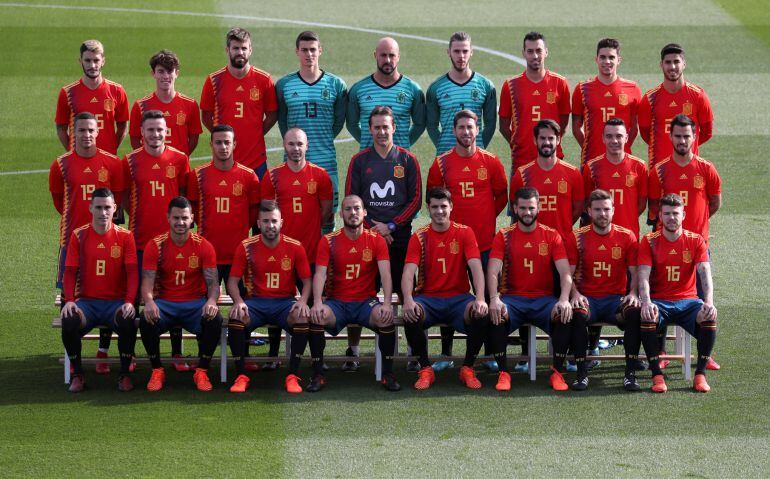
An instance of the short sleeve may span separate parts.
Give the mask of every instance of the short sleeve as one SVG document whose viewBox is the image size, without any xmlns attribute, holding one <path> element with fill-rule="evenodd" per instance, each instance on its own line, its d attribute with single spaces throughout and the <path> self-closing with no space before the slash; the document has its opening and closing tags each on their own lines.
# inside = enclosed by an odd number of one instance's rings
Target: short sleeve
<svg viewBox="0 0 770 479">
<path fill-rule="evenodd" d="M 505 241 L 503 231 L 498 231 L 493 240 L 492 248 L 490 254 L 490 258 L 501 260 L 503 260 L 505 255 Z"/>
<path fill-rule="evenodd" d="M 383 237 L 377 234 L 374 241 L 375 257 L 377 261 L 381 261 L 390 260 L 389 251 L 387 247 L 387 244 Z"/>
<path fill-rule="evenodd" d="M 62 88 L 59 93 L 55 117 L 55 124 L 65 126 L 69 124 L 70 120 L 71 112 L 69 103 L 67 99 L 66 89 Z"/>
<path fill-rule="evenodd" d="M 142 270 L 157 271 L 158 267 L 158 259 L 159 255 L 157 243 L 151 238 L 145 246 L 143 251 L 142 266 Z"/>
<path fill-rule="evenodd" d="M 330 255 L 329 240 L 326 236 L 322 236 L 318 244 L 316 255 L 316 266 L 328 267 L 329 263 Z"/>
<path fill-rule="evenodd" d="M 202 267 L 205 269 L 212 269 L 217 268 L 217 264 L 216 253 L 214 248 L 212 244 L 207 240 L 203 237 L 201 244 L 201 251 Z"/>
<path fill-rule="evenodd" d="M 135 101 L 131 109 L 129 129 L 129 136 L 135 138 L 141 137 L 141 109 L 139 101 Z"/>
<path fill-rule="evenodd" d="M 500 117 L 507 118 L 512 117 L 512 106 L 510 100 L 510 90 L 508 81 L 504 81 L 501 87 L 500 94 L 500 104 L 498 113 Z"/>
<path fill-rule="evenodd" d="M 213 112 L 215 108 L 215 101 L 213 87 L 210 76 L 208 76 L 205 81 L 202 90 L 200 104 L 200 110 L 207 112 Z"/>
<path fill-rule="evenodd" d="M 233 259 L 229 273 L 230 277 L 235 277 L 239 278 L 243 277 L 244 272 L 246 268 L 246 252 L 243 243 L 240 243 L 236 248 L 233 257 Z"/>
<path fill-rule="evenodd" d="M 582 116 L 584 115 L 583 104 L 583 99 L 582 88 L 583 82 L 577 84 L 574 90 L 572 96 L 571 109 L 573 115 Z"/>
<path fill-rule="evenodd" d="M 405 259 L 405 263 L 410 263 L 418 265 L 421 257 L 422 249 L 421 244 L 418 237 L 416 233 L 411 236 L 409 241 L 406 255 Z"/>
<path fill-rule="evenodd" d="M 648 237 L 644 236 L 641 241 L 638 248 L 637 258 L 637 262 L 638 266 L 648 266 L 652 267 L 652 253 L 651 248 Z"/>
<path fill-rule="evenodd" d="M 475 234 L 471 228 L 466 228 L 462 230 L 464 233 L 463 244 L 464 242 L 464 253 L 466 260 L 475 259 L 480 259 L 480 253 L 478 245 Z"/>
</svg>

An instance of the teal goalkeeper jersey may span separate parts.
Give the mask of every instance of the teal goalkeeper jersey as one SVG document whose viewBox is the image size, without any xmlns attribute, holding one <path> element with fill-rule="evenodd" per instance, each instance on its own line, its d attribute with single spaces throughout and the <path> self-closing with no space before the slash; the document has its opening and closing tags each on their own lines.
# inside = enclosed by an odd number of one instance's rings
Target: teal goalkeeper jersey
<svg viewBox="0 0 770 479">
<path fill-rule="evenodd" d="M 419 85 L 407 77 L 402 75 L 398 82 L 388 87 L 383 87 L 374 81 L 373 76 L 369 76 L 355 83 L 350 90 L 348 99 L 347 120 L 347 128 L 351 134 L 360 144 L 361 149 L 372 146 L 373 142 L 368 126 L 369 113 L 377 106 L 389 106 L 394 112 L 396 128 L 394 135 L 394 143 L 398 146 L 407 149 L 418 139 L 425 129 L 425 100 L 424 95 Z"/>
<path fill-rule="evenodd" d="M 496 126 L 497 107 L 496 90 L 492 83 L 485 77 L 474 71 L 471 78 L 463 84 L 456 83 L 445 74 L 435 80 L 428 89 L 426 96 L 426 102 L 427 128 L 429 136 L 436 147 L 436 157 L 455 147 L 456 141 L 453 131 L 454 115 L 464 108 L 473 111 L 479 118 L 479 134 L 477 138 L 477 145 L 482 148 L 486 148 L 493 138 Z"/>
<path fill-rule="evenodd" d="M 337 178 L 337 161 L 334 140 L 344 126 L 347 102 L 347 87 L 343 80 L 336 76 L 324 71 L 320 78 L 313 83 L 306 83 L 297 71 L 283 77 L 276 84 L 278 104 L 278 124 L 282 136 L 291 128 L 298 127 L 305 131 L 308 138 L 307 159 L 326 170 L 333 178 Z"/>
</svg>

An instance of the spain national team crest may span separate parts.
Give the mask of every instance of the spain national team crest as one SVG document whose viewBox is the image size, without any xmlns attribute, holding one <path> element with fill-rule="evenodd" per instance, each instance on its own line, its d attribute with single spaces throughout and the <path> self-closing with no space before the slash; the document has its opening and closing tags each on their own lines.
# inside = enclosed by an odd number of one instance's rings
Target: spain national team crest
<svg viewBox="0 0 770 479">
<path fill-rule="evenodd" d="M 103 107 L 106 112 L 112 112 L 114 109 L 114 100 L 111 98 L 106 98 L 103 103 Z"/>
<path fill-rule="evenodd" d="M 175 166 L 171 165 L 170 165 L 166 167 L 166 177 L 170 179 L 172 179 L 176 177 L 176 170 Z"/>
<path fill-rule="evenodd" d="M 552 91 L 548 91 L 546 94 L 546 102 L 549 104 L 554 104 L 556 101 L 556 93 Z"/>
<path fill-rule="evenodd" d="M 628 95 L 624 93 L 622 93 L 618 95 L 618 101 L 619 105 L 624 106 L 628 105 Z"/>
<path fill-rule="evenodd" d="M 322 91 L 321 95 L 322 99 L 327 100 L 329 100 L 331 96 L 330 90 L 328 88 L 324 88 Z"/>
<path fill-rule="evenodd" d="M 194 269 L 192 270 L 199 268 L 199 257 L 196 255 L 191 255 L 188 259 L 188 265 L 189 269 Z"/>
<path fill-rule="evenodd" d="M 239 182 L 233 183 L 232 192 L 234 196 L 241 196 L 243 192 L 243 184 Z"/>
<path fill-rule="evenodd" d="M 562 179 L 558 181 L 557 185 L 557 189 L 559 194 L 566 194 L 568 190 L 568 184 L 566 180 Z"/>
<path fill-rule="evenodd" d="M 478 180 L 487 180 L 488 176 L 488 172 L 487 169 L 482 167 L 482 168 L 477 169 L 477 176 Z"/>
<path fill-rule="evenodd" d="M 176 122 L 177 126 L 181 126 L 185 125 L 186 121 L 186 114 L 183 112 L 178 112 L 176 116 Z"/>
<path fill-rule="evenodd" d="M 459 254 L 460 249 L 459 242 L 456 240 L 452 240 L 450 243 L 450 247 L 449 249 L 451 254 Z"/>
<path fill-rule="evenodd" d="M 292 263 L 290 258 L 286 257 L 288 258 L 283 258 L 281 261 L 281 269 L 284 271 L 290 271 L 292 267 Z"/>
<path fill-rule="evenodd" d="M 475 101 L 477 101 L 479 100 L 481 96 L 481 92 L 477 89 L 473 89 L 471 92 L 471 99 Z"/>
<path fill-rule="evenodd" d="M 698 189 L 702 189 L 704 186 L 704 178 L 700 175 L 695 175 L 693 179 L 693 184 L 694 188 Z"/>
<path fill-rule="evenodd" d="M 317 188 L 317 182 L 314 180 L 310 180 L 307 184 L 307 193 L 312 195 L 316 194 Z"/>
<path fill-rule="evenodd" d="M 625 183 L 626 187 L 633 187 L 635 184 L 636 176 L 631 174 L 627 174 L 625 179 Z"/>
<path fill-rule="evenodd" d="M 396 165 L 395 167 L 394 165 L 393 176 L 396 178 L 402 178 L 405 176 L 405 172 L 404 167 L 400 165 Z"/>
<path fill-rule="evenodd" d="M 260 97 L 260 90 L 256 87 L 252 87 L 250 90 L 249 95 L 251 100 L 254 101 L 259 101 Z"/>
<path fill-rule="evenodd" d="M 396 98 L 397 102 L 401 104 L 402 104 L 406 103 L 407 99 L 407 97 L 406 93 L 402 92 L 399 92 Z"/>
<path fill-rule="evenodd" d="M 613 246 L 611 250 L 611 256 L 613 260 L 620 260 L 622 256 L 622 248 L 619 246 Z"/>
<path fill-rule="evenodd" d="M 690 250 L 684 250 L 682 254 L 682 258 L 684 263 L 688 263 L 688 264 L 692 262 L 692 254 Z"/>
<path fill-rule="evenodd" d="M 686 115 L 691 115 L 692 113 L 693 107 L 692 109 L 693 104 L 689 102 L 685 102 L 682 107 L 682 113 Z"/>
<path fill-rule="evenodd" d="M 99 182 L 107 182 L 109 179 L 109 172 L 105 167 L 101 167 L 98 171 L 97 174 L 97 178 Z"/>
<path fill-rule="evenodd" d="M 110 254 L 111 258 L 117 259 L 120 258 L 122 253 L 122 249 L 120 245 L 114 245 L 111 247 Z"/>
<path fill-rule="evenodd" d="M 368 262 L 372 261 L 373 257 L 373 253 L 371 249 L 369 248 L 365 248 L 362 253 L 362 260 L 366 262 Z"/>
<path fill-rule="evenodd" d="M 547 256 L 549 251 L 548 244 L 544 242 L 540 242 L 538 247 L 538 251 L 539 255 L 543 256 Z"/>
</svg>

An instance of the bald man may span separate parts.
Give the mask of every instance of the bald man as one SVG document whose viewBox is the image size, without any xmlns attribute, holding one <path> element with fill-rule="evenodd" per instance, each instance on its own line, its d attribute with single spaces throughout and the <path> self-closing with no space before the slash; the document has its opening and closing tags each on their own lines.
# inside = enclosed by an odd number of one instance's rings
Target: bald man
<svg viewBox="0 0 770 479">
<path fill-rule="evenodd" d="M 368 119 L 371 111 L 378 106 L 388 106 L 393 112 L 396 127 L 394 137 L 395 145 L 409 150 L 425 130 L 426 122 L 425 97 L 419 85 L 398 71 L 400 56 L 399 44 L 392 38 L 386 37 L 379 40 L 374 51 L 374 57 L 377 67 L 374 73 L 355 83 L 349 92 L 346 123 L 348 131 L 359 142 L 361 150 L 372 146 L 373 142 L 368 126 Z"/>
</svg>

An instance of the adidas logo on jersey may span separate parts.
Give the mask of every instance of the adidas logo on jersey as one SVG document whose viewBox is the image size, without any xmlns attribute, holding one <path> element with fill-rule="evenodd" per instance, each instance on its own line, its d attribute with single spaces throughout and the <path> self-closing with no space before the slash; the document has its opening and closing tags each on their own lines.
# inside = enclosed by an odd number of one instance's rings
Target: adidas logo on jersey
<svg viewBox="0 0 770 479">
<path fill-rule="evenodd" d="M 602 244 L 598 249 L 600 251 L 606 251 L 606 247 Z"/>
<path fill-rule="evenodd" d="M 438 245 L 437 247 L 445 247 L 445 244 L 442 240 Z"/>
<path fill-rule="evenodd" d="M 524 248 L 532 248 L 532 244 L 529 242 L 527 242 L 524 246 Z"/>
<path fill-rule="evenodd" d="M 90 102 L 91 103 L 98 103 L 98 101 L 96 97 L 93 97 Z"/>
<path fill-rule="evenodd" d="M 219 184 L 219 186 L 227 186 L 227 182 L 225 180 L 221 180 Z"/>
<path fill-rule="evenodd" d="M 292 97 L 297 97 L 300 95 L 296 92 L 293 92 L 292 95 Z"/>
<path fill-rule="evenodd" d="M 677 253 L 678 252 L 674 249 L 672 249 L 669 253 L 669 255 L 676 255 Z"/>
<path fill-rule="evenodd" d="M 268 259 L 268 262 L 275 262 L 276 260 L 274 256 L 270 256 Z"/>
<path fill-rule="evenodd" d="M 357 251 L 355 247 L 352 247 L 349 251 L 349 253 L 357 253 Z"/>
<path fill-rule="evenodd" d="M 244 91 L 243 87 L 240 85 L 236 88 L 236 92 L 240 92 Z"/>
<path fill-rule="evenodd" d="M 607 91 L 609 92 L 606 92 L 604 96 L 605 98 L 608 97 L 612 97 L 612 96 L 611 92 Z"/>
<path fill-rule="evenodd" d="M 156 163 L 155 163 L 152 168 L 153 170 L 160 169 L 160 166 Z"/>
<path fill-rule="evenodd" d="M 539 90 L 535 90 L 532 95 L 535 96 L 540 96 L 540 94 Z"/>
<path fill-rule="evenodd" d="M 372 98 L 370 95 L 366 95 L 368 96 L 364 99 L 371 102 Z"/>
<path fill-rule="evenodd" d="M 86 167 L 83 171 L 83 173 L 92 173 L 92 169 L 91 171 L 90 167 Z"/>
<path fill-rule="evenodd" d="M 291 184 L 294 186 L 299 186 L 302 184 L 298 181 L 300 180 L 293 180 L 295 181 Z"/>
<path fill-rule="evenodd" d="M 462 171 L 465 172 L 470 172 L 470 168 L 467 166 L 465 166 Z"/>
<path fill-rule="evenodd" d="M 171 115 L 169 111 L 164 111 L 164 113 L 163 113 L 165 117 L 170 117 Z"/>
<path fill-rule="evenodd" d="M 619 178 L 620 176 L 618 172 L 617 171 L 611 176 L 614 178 Z"/>
<path fill-rule="evenodd" d="M 105 247 L 106 246 L 102 243 L 99 243 L 97 247 L 99 249 L 104 249 Z"/>
<path fill-rule="evenodd" d="M 184 257 L 182 253 L 178 253 L 176 257 L 176 259 L 184 259 Z"/>
<path fill-rule="evenodd" d="M 451 97 L 447 94 L 449 93 L 444 93 L 443 98 L 446 99 L 450 98 Z"/>
<path fill-rule="evenodd" d="M 688 178 L 686 174 L 683 173 L 679 178 L 681 180 L 686 180 Z"/>
<path fill-rule="evenodd" d="M 677 103 L 674 101 L 672 101 L 669 105 L 669 107 L 677 107 Z"/>
<path fill-rule="evenodd" d="M 552 180 L 551 182 L 550 178 L 546 178 L 544 182 L 544 184 L 552 184 Z"/>
</svg>

